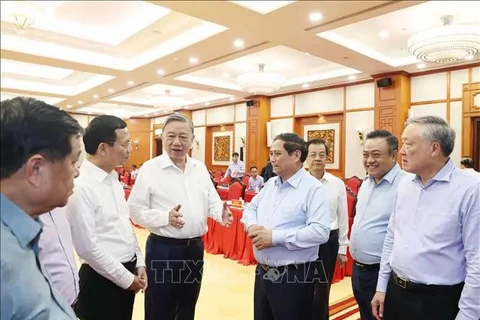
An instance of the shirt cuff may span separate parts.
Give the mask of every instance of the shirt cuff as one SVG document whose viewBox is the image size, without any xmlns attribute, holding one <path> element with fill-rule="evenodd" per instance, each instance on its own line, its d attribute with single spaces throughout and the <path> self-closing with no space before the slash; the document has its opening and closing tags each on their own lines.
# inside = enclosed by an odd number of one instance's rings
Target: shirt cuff
<svg viewBox="0 0 480 320">
<path fill-rule="evenodd" d="M 134 274 L 133 274 L 127 270 L 127 272 L 119 279 L 118 284 L 122 289 L 127 289 L 134 281 Z"/>
<path fill-rule="evenodd" d="M 340 245 L 339 247 L 338 254 L 346 255 L 347 253 L 347 247 L 349 246 L 344 245 Z"/>
<path fill-rule="evenodd" d="M 286 230 L 272 230 L 272 244 L 274 247 L 277 246 L 285 246 L 286 238 L 287 234 Z"/>
<path fill-rule="evenodd" d="M 377 287 L 376 286 L 376 291 L 386 293 L 389 280 L 390 277 L 385 277 L 380 275 L 378 278 Z"/>
</svg>

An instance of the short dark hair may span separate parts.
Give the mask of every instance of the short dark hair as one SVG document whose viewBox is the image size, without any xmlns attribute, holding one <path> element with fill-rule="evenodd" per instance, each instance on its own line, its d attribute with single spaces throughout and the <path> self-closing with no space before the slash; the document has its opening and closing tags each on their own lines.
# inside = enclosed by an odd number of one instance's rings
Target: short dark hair
<svg viewBox="0 0 480 320">
<path fill-rule="evenodd" d="M 10 177 L 22 167 L 29 158 L 36 154 L 40 154 L 51 161 L 63 161 L 72 151 L 71 140 L 72 136 L 81 136 L 83 129 L 75 119 L 66 112 L 54 106 L 33 98 L 21 97 L 1 101 L 0 113 L 1 123 L 1 179 L 5 179 Z"/>
<path fill-rule="evenodd" d="M 90 122 L 85 131 L 85 134 L 83 138 L 86 152 L 91 155 L 95 155 L 100 144 L 103 143 L 113 144 L 116 141 L 117 137 L 115 130 L 119 129 L 123 129 L 127 127 L 126 122 L 120 118 L 110 115 L 100 115 L 95 118 Z"/>
<path fill-rule="evenodd" d="M 386 140 L 389 150 L 389 154 L 393 154 L 393 151 L 398 151 L 398 139 L 390 132 L 386 130 L 376 130 L 369 132 L 366 136 L 366 137 L 365 141 L 369 139 L 383 138 Z"/>
<path fill-rule="evenodd" d="M 253 169 L 257 169 L 258 170 L 257 166 L 251 166 L 249 170 L 250 171 Z"/>
<path fill-rule="evenodd" d="M 312 145 L 324 145 L 326 150 L 326 154 L 328 157 L 329 153 L 329 149 L 327 144 L 325 140 L 317 138 L 309 140 L 306 144 L 307 151 L 308 153 L 309 146 Z"/>
<path fill-rule="evenodd" d="M 237 156 L 238 158 L 239 154 L 238 152 L 234 152 L 233 154 L 232 152 L 232 157 Z"/>
<path fill-rule="evenodd" d="M 294 133 L 281 133 L 276 136 L 273 141 L 280 140 L 284 141 L 284 148 L 290 156 L 294 151 L 295 151 L 299 150 L 301 153 L 300 160 L 302 163 L 306 160 L 307 156 L 307 151 L 306 142 L 298 135 Z"/>
<path fill-rule="evenodd" d="M 463 157 L 460 162 L 460 164 L 466 167 L 467 168 L 474 168 L 474 166 L 473 159 L 469 157 Z"/>
</svg>

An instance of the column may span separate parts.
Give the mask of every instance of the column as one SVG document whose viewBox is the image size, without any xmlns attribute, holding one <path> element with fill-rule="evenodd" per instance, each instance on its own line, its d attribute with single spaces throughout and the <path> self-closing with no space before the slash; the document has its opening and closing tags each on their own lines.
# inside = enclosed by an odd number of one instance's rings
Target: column
<svg viewBox="0 0 480 320">
<path fill-rule="evenodd" d="M 266 96 L 257 96 L 246 98 L 255 100 L 254 106 L 247 107 L 247 124 L 246 147 L 246 151 L 245 166 L 247 171 L 251 166 L 256 165 L 260 169 L 266 164 L 269 156 L 269 149 L 267 145 L 267 124 L 270 120 L 270 98 Z"/>
<path fill-rule="evenodd" d="M 389 74 L 373 75 L 375 83 L 375 109 L 374 107 L 375 120 L 374 125 L 376 129 L 382 129 L 390 131 L 394 135 L 401 141 L 401 137 L 404 127 L 405 122 L 408 117 L 408 111 L 411 103 L 410 92 L 410 75 L 404 71 Z M 393 81 L 393 86 L 378 88 L 376 82 L 377 80 L 390 77 Z"/>
</svg>

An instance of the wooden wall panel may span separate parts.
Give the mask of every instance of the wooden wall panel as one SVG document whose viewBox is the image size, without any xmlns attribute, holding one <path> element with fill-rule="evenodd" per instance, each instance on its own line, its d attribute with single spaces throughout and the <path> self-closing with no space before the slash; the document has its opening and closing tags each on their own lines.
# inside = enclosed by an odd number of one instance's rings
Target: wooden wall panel
<svg viewBox="0 0 480 320">
<path fill-rule="evenodd" d="M 267 130 L 266 125 L 269 120 L 270 122 L 270 97 L 261 96 L 259 97 L 255 97 L 255 105 L 247 108 L 247 134 L 246 145 L 247 147 L 245 161 L 245 166 L 248 168 L 254 165 L 260 168 L 266 165 L 269 157 L 269 149 L 267 145 Z"/>
<path fill-rule="evenodd" d="M 401 73 L 402 74 L 386 75 L 382 75 L 378 77 L 374 76 L 375 80 L 387 77 L 391 77 L 394 83 L 393 87 L 375 88 L 375 129 L 382 129 L 387 130 L 397 137 L 400 142 L 405 122 L 408 116 L 408 110 L 410 106 L 410 79 L 409 75 Z"/>
<path fill-rule="evenodd" d="M 130 133 L 132 141 L 132 145 L 133 149 L 129 160 L 126 164 L 126 167 L 130 167 L 133 163 L 139 166 L 144 162 L 150 159 L 151 135 L 151 128 L 150 119 L 127 119 L 127 127 Z M 139 144 L 137 150 L 133 145 L 133 141 L 136 140 L 140 143 Z"/>
</svg>

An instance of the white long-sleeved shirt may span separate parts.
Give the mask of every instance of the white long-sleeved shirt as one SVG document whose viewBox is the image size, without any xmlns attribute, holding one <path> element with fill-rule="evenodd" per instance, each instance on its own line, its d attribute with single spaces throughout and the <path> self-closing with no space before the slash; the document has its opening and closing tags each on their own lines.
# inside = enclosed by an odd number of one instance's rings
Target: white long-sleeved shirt
<svg viewBox="0 0 480 320">
<path fill-rule="evenodd" d="M 129 218 L 129 211 L 124 192 L 115 172 L 107 173 L 86 159 L 80 169 L 80 175 L 75 180 L 74 194 L 70 197 L 67 207 L 67 218 L 71 226 L 73 244 L 80 258 L 98 273 L 125 290 L 134 282 L 134 275 L 121 264 L 131 260 L 136 253 L 137 259 L 137 267 L 146 266 Z"/>
<path fill-rule="evenodd" d="M 346 255 L 347 248 L 349 243 L 348 238 L 348 214 L 346 192 L 345 184 L 341 179 L 325 171 L 324 175 L 320 181 L 327 191 L 329 196 L 330 204 L 330 229 L 333 230 L 339 229 L 339 254 Z"/>
<path fill-rule="evenodd" d="M 157 235 L 173 238 L 184 239 L 199 237 L 207 233 L 207 217 L 209 216 L 222 224 L 222 217 L 223 203 L 212 183 L 206 166 L 200 162 L 187 156 L 185 171 L 177 168 L 168 155 L 164 154 L 144 163 L 140 169 L 134 186 L 128 200 L 132 220 Z M 183 229 L 177 229 L 169 224 L 169 212 L 180 203 L 180 212 L 183 216 L 184 224 Z"/>
</svg>

